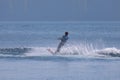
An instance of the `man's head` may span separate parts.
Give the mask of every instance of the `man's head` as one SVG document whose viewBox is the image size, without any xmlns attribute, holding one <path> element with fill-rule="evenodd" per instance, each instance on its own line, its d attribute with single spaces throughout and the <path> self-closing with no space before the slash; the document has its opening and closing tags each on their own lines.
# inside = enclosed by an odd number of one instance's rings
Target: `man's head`
<svg viewBox="0 0 120 80">
<path fill-rule="evenodd" d="M 65 32 L 65 35 L 68 35 L 68 32 Z"/>
</svg>

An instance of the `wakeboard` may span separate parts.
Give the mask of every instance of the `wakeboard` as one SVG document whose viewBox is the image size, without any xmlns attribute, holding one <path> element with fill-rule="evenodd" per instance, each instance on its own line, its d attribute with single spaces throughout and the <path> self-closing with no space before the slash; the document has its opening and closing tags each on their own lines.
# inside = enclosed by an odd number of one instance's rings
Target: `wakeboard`
<svg viewBox="0 0 120 80">
<path fill-rule="evenodd" d="M 55 53 L 53 50 L 49 49 L 47 49 L 47 51 L 54 55 Z"/>
</svg>

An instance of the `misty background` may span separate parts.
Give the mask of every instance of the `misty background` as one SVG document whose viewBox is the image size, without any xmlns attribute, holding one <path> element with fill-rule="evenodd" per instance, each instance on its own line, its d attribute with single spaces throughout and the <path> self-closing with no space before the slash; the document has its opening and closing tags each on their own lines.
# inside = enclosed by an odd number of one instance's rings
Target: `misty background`
<svg viewBox="0 0 120 80">
<path fill-rule="evenodd" d="M 0 0 L 0 21 L 120 21 L 120 0 Z"/>
</svg>

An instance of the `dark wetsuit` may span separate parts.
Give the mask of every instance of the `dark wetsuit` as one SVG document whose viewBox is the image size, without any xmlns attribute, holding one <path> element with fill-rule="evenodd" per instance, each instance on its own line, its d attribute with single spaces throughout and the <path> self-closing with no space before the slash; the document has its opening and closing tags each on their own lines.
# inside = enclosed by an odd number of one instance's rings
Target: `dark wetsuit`
<svg viewBox="0 0 120 80">
<path fill-rule="evenodd" d="M 63 35 L 61 39 L 60 37 L 61 42 L 59 44 L 55 53 L 59 52 L 62 46 L 66 43 L 68 39 L 68 35 L 64 35 L 64 37 Z"/>
</svg>

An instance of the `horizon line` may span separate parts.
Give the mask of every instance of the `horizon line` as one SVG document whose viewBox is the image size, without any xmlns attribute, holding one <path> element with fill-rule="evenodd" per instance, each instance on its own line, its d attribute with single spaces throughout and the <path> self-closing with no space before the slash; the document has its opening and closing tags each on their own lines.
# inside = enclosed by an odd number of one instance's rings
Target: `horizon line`
<svg viewBox="0 0 120 80">
<path fill-rule="evenodd" d="M 34 23 L 120 23 L 120 21 L 0 21 L 0 23 L 31 23 L 29 22 Z"/>
</svg>

